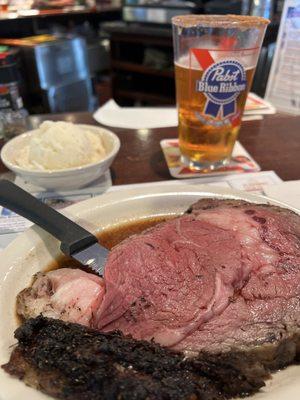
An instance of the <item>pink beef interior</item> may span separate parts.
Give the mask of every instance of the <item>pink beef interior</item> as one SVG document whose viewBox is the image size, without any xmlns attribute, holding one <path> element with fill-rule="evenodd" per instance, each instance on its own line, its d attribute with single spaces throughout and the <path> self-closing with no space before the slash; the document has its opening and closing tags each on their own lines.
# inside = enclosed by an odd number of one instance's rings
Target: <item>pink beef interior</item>
<svg viewBox="0 0 300 400">
<path fill-rule="evenodd" d="M 239 207 L 219 202 L 220 206 L 209 209 L 195 209 L 192 213 L 161 224 L 139 235 L 129 238 L 113 249 L 106 265 L 105 276 L 106 293 L 96 317 L 96 325 L 100 330 L 109 331 L 117 329 L 138 339 L 154 340 L 160 344 L 182 350 L 197 351 L 204 348 L 217 348 L 220 342 L 230 344 L 235 340 L 245 344 L 254 338 L 250 331 L 255 327 L 259 341 L 260 335 L 264 338 L 271 323 L 283 324 L 299 318 L 300 272 L 299 217 L 289 212 L 281 213 L 275 208 L 259 206 L 252 206 L 246 203 Z"/>
</svg>

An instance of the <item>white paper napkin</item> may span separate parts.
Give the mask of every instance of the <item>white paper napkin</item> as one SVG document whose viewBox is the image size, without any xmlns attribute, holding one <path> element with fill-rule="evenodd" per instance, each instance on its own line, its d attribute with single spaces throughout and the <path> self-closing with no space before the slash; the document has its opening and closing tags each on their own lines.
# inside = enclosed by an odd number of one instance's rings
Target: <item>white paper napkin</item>
<svg viewBox="0 0 300 400">
<path fill-rule="evenodd" d="M 294 181 L 288 181 L 284 182 L 274 185 L 268 186 L 264 186 L 264 191 L 266 195 L 272 198 L 285 203 L 293 207 L 300 209 L 300 180 L 296 180 Z"/>
<path fill-rule="evenodd" d="M 178 122 L 177 111 L 175 107 L 119 107 L 114 100 L 109 100 L 104 106 L 99 108 L 94 114 L 93 116 L 96 121 L 104 125 L 120 128 L 129 129 L 150 129 L 168 127 L 177 126 Z"/>
</svg>

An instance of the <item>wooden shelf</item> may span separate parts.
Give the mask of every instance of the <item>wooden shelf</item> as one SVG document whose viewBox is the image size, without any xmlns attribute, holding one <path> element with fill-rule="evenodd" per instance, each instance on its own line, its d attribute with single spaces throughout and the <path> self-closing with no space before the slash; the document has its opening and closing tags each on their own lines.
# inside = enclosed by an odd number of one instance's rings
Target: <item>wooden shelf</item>
<svg viewBox="0 0 300 400">
<path fill-rule="evenodd" d="M 119 61 L 113 60 L 111 64 L 113 68 L 126 71 L 135 72 L 143 74 L 172 78 L 174 78 L 174 70 L 160 70 L 142 65 L 141 65 L 134 63 L 122 61 Z"/>
<path fill-rule="evenodd" d="M 175 104 L 175 99 L 172 97 L 167 97 L 157 94 L 142 92 L 131 90 L 121 90 L 117 89 L 114 93 L 115 97 L 121 97 L 136 100 L 145 101 L 149 101 L 160 104 L 169 104 L 167 105 Z"/>
<path fill-rule="evenodd" d="M 175 105 L 175 72 L 171 62 L 172 58 L 172 32 L 171 27 L 162 29 L 158 27 L 151 27 L 146 24 L 127 24 L 123 22 L 113 22 L 105 24 L 105 28 L 110 34 L 110 49 L 112 88 L 113 97 L 122 105 L 133 104 L 131 103 L 140 102 L 150 105 Z M 168 67 L 161 69 L 145 65 L 141 63 L 145 56 L 147 50 L 153 48 L 163 53 L 168 61 Z"/>
</svg>

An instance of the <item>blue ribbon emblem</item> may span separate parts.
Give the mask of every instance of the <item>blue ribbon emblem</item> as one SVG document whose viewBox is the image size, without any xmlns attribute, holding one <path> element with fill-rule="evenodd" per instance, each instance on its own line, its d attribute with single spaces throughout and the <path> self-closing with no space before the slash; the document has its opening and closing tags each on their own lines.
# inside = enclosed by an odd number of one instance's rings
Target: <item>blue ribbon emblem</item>
<svg viewBox="0 0 300 400">
<path fill-rule="evenodd" d="M 243 66 L 238 61 L 232 60 L 226 60 L 212 64 L 204 73 L 202 79 L 196 82 L 196 90 L 205 94 L 207 98 L 206 104 L 204 110 L 204 114 L 215 118 L 219 117 L 223 119 L 236 113 L 236 100 L 240 93 L 246 90 L 247 86 L 246 74 Z"/>
</svg>

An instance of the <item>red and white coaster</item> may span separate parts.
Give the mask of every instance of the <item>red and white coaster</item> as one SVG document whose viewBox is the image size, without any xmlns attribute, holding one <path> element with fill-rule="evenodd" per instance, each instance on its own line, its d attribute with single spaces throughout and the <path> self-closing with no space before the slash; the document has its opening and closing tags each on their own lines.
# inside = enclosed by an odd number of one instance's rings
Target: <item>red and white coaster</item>
<svg viewBox="0 0 300 400">
<path fill-rule="evenodd" d="M 226 166 L 222 166 L 212 171 L 202 171 L 192 170 L 181 162 L 181 157 L 178 139 L 165 139 L 160 142 L 171 176 L 175 178 L 193 178 L 203 176 L 215 176 L 235 173 L 256 172 L 261 170 L 260 166 L 256 162 L 239 142 L 236 142 L 233 151 L 231 160 Z"/>
</svg>

